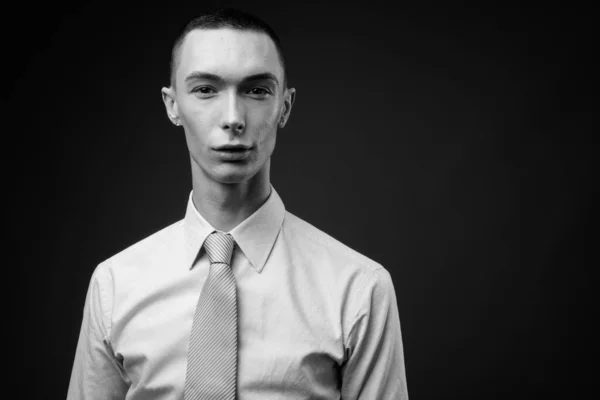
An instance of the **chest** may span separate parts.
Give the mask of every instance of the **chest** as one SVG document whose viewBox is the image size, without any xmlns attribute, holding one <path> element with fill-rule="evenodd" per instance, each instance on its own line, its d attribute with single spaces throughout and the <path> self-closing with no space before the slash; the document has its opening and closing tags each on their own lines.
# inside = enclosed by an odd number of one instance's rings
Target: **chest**
<svg viewBox="0 0 600 400">
<path fill-rule="evenodd" d="M 336 398 L 339 384 L 339 370 L 343 360 L 344 348 L 335 306 L 327 296 L 300 283 L 284 279 L 273 280 L 268 276 L 239 275 L 238 280 L 237 296 L 238 302 L 238 381 L 240 398 L 253 399 L 279 398 L 283 392 L 289 398 Z M 132 305 L 129 318 L 124 318 L 113 346 L 123 361 L 123 368 L 135 386 L 140 390 L 170 390 L 174 393 L 183 390 L 187 363 L 188 342 L 199 294 L 197 288 L 192 285 L 175 284 L 154 292 L 158 294 L 148 298 L 141 298 L 137 305 Z"/>
</svg>

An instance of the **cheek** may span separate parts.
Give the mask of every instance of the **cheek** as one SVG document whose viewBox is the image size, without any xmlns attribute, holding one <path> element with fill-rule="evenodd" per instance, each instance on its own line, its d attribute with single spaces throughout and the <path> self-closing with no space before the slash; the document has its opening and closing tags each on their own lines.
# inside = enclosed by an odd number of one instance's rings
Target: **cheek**
<svg viewBox="0 0 600 400">
<path fill-rule="evenodd" d="M 279 109 L 277 108 L 261 116 L 261 122 L 259 127 L 260 137 L 259 139 L 260 143 L 268 142 L 274 140 L 276 134 L 277 126 L 279 119 Z"/>
<path fill-rule="evenodd" d="M 212 110 L 208 109 L 201 109 L 183 108 L 181 113 L 182 120 L 185 124 L 187 136 L 189 137 L 189 140 L 195 143 L 205 143 L 209 140 L 209 136 L 212 131 L 217 119 L 216 113 Z"/>
<path fill-rule="evenodd" d="M 203 109 L 190 107 L 182 107 L 181 113 L 186 124 L 191 127 L 199 127 L 206 126 L 208 121 L 211 119 L 211 114 L 210 110 Z"/>
<path fill-rule="evenodd" d="M 280 109 L 281 108 L 277 107 L 267 116 L 266 121 L 269 126 L 274 125 L 276 125 L 278 121 L 280 113 Z"/>
</svg>

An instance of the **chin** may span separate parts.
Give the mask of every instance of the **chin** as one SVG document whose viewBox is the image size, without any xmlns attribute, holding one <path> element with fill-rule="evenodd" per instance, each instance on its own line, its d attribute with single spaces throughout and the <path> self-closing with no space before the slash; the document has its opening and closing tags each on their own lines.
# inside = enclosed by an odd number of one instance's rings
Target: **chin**
<svg viewBox="0 0 600 400">
<path fill-rule="evenodd" d="M 213 179 L 218 182 L 225 184 L 234 184 L 241 183 L 250 179 L 258 172 L 253 170 L 248 166 L 243 167 L 239 166 L 227 166 L 222 166 L 217 170 L 213 176 Z"/>
</svg>

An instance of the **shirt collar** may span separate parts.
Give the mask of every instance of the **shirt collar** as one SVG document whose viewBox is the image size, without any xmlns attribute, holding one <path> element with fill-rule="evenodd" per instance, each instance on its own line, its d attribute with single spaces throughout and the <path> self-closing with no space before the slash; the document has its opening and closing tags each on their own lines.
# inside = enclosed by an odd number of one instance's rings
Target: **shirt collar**
<svg viewBox="0 0 600 400">
<path fill-rule="evenodd" d="M 242 251 L 253 267 L 258 273 L 262 271 L 281 228 L 285 213 L 285 206 L 275 189 L 271 185 L 271 192 L 264 204 L 251 215 L 229 232 L 233 237 L 237 245 Z M 192 269 L 207 236 L 216 230 L 197 210 L 193 203 L 191 191 L 189 197 L 184 222 L 186 247 L 185 261 L 188 268 Z"/>
</svg>

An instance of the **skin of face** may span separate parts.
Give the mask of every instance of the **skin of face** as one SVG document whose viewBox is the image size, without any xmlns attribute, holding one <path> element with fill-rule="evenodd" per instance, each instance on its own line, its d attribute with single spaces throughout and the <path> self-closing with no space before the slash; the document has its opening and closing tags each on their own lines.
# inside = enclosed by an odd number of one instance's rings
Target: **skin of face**
<svg viewBox="0 0 600 400">
<path fill-rule="evenodd" d="M 295 89 L 283 87 L 284 72 L 275 45 L 269 36 L 261 32 L 223 28 L 225 29 L 194 30 L 187 34 L 180 50 L 180 61 L 176 71 L 174 87 L 162 88 L 163 98 L 169 118 L 183 126 L 192 164 L 192 175 L 197 184 L 231 184 L 259 182 L 268 182 L 270 159 L 275 147 L 278 126 L 283 128 L 288 120 L 295 97 Z M 228 145 L 248 147 L 248 151 L 228 152 L 218 150 Z"/>
</svg>

